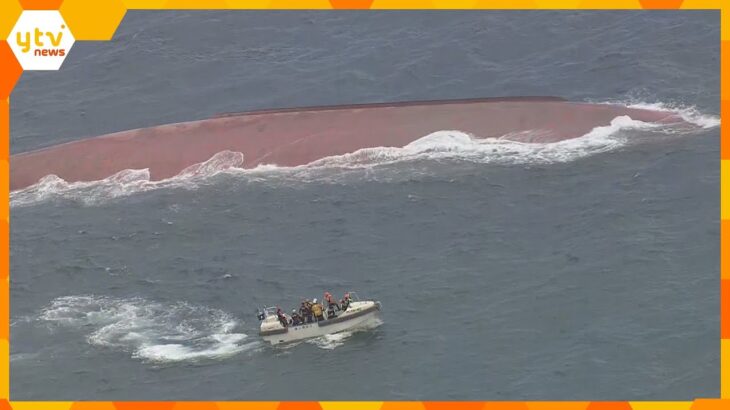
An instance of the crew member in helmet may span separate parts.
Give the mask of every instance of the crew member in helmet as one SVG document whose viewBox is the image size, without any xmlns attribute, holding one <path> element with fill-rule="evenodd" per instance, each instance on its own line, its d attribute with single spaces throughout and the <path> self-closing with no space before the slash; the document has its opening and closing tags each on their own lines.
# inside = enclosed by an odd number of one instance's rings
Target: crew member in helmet
<svg viewBox="0 0 730 410">
<path fill-rule="evenodd" d="M 342 300 L 341 301 L 341 308 L 344 312 L 349 306 L 351 301 L 351 297 L 349 292 L 346 292 L 344 295 Z"/>
<path fill-rule="evenodd" d="M 337 310 L 340 310 L 340 307 L 338 303 L 337 303 L 329 292 L 325 292 L 324 294 L 324 298 L 327 303 L 328 308 L 328 312 L 330 307 L 336 307 Z"/>
</svg>

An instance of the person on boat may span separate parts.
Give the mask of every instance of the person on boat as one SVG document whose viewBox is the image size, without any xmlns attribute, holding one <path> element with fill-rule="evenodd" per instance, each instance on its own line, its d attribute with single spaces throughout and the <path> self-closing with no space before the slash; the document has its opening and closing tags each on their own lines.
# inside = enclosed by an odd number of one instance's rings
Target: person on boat
<svg viewBox="0 0 730 410">
<path fill-rule="evenodd" d="M 304 323 L 304 319 L 303 318 L 296 310 L 297 309 L 292 309 L 291 317 L 292 319 L 292 324 L 293 326 L 297 326 Z"/>
<path fill-rule="evenodd" d="M 332 319 L 336 317 L 335 306 L 338 306 L 335 304 L 330 304 L 328 305 L 327 314 L 327 319 Z"/>
<path fill-rule="evenodd" d="M 349 292 L 346 292 L 344 295 L 342 300 L 341 301 L 341 308 L 344 312 L 349 306 L 351 301 L 351 297 Z"/>
<path fill-rule="evenodd" d="M 312 308 L 312 312 L 315 317 L 317 321 L 324 320 L 323 312 L 323 308 L 321 304 L 318 303 L 316 297 L 313 301 Z"/>
<path fill-rule="evenodd" d="M 313 322 L 313 318 L 311 308 L 311 302 L 308 301 L 310 300 L 304 299 L 301 304 L 300 309 L 300 314 L 304 320 L 305 318 L 308 324 Z"/>
<path fill-rule="evenodd" d="M 280 307 L 277 307 L 277 311 L 276 312 L 278 320 L 279 320 L 283 327 L 288 327 L 288 320 L 286 316 Z"/>
<path fill-rule="evenodd" d="M 337 303 L 329 292 L 325 292 L 324 294 L 324 298 L 327 303 L 328 309 L 328 311 L 330 307 L 336 307 L 337 310 L 340 310 L 340 307 L 338 303 Z"/>
</svg>

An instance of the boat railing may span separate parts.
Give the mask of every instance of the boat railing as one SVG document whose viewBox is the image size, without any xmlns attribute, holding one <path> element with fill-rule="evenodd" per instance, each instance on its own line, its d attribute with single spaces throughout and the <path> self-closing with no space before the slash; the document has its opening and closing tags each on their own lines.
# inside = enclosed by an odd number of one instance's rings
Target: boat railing
<svg viewBox="0 0 730 410">
<path fill-rule="evenodd" d="M 262 306 L 264 307 L 261 309 L 257 309 L 257 312 L 263 313 L 264 318 L 271 316 L 276 316 L 277 308 L 277 307 Z"/>
</svg>

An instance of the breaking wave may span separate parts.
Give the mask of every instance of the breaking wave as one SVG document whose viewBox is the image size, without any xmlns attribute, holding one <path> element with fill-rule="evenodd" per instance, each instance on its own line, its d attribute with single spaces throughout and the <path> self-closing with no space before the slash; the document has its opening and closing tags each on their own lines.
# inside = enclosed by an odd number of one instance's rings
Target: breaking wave
<svg viewBox="0 0 730 410">
<path fill-rule="evenodd" d="M 512 141 L 517 135 L 508 135 L 498 138 L 482 139 L 457 130 L 435 132 L 410 143 L 402 148 L 386 147 L 365 148 L 347 154 L 322 158 L 305 166 L 309 168 L 330 167 L 347 168 L 389 164 L 404 161 L 454 159 L 482 163 L 515 164 L 545 164 L 571 161 L 582 157 L 612 150 L 625 144 L 625 140 L 620 135 L 620 131 L 657 128 L 657 125 L 633 120 L 627 116 L 621 116 L 612 120 L 610 125 L 597 127 L 581 137 L 552 143 L 531 143 Z"/>
<path fill-rule="evenodd" d="M 243 162 L 243 154 L 238 152 L 224 151 L 215 155 L 205 162 L 189 166 L 174 177 L 158 181 L 151 181 L 149 169 L 131 170 L 123 170 L 102 180 L 86 182 L 68 182 L 55 175 L 48 175 L 35 184 L 23 189 L 11 192 L 10 197 L 11 207 L 30 205 L 52 199 L 66 199 L 77 200 L 86 205 L 92 205 L 112 199 L 138 193 L 164 188 L 180 187 L 194 189 L 210 177 L 225 171 L 233 169 L 242 170 Z"/>
<path fill-rule="evenodd" d="M 629 108 L 653 110 L 670 112 L 676 114 L 685 121 L 690 124 L 701 129 L 709 129 L 719 127 L 721 123 L 720 117 L 715 115 L 705 114 L 701 112 L 694 106 L 689 106 L 677 103 L 653 102 L 649 102 L 633 98 L 631 99 L 626 99 L 606 101 L 590 101 L 588 102 L 599 104 L 605 104 L 622 105 Z M 679 131 L 688 131 L 680 126 Z M 672 131 L 671 128 L 665 131 Z"/>
<path fill-rule="evenodd" d="M 661 103 L 631 102 L 626 104 L 630 108 L 646 109 L 653 110 L 668 111 L 676 113 L 685 121 L 691 124 L 699 127 L 703 129 L 707 129 L 719 127 L 721 123 L 720 118 L 716 116 L 701 113 L 696 107 L 691 107 Z"/>
<path fill-rule="evenodd" d="M 220 359 L 232 356 L 255 348 L 260 342 L 250 340 L 246 334 L 234 332 L 239 324 L 235 318 L 220 310 L 181 302 L 169 304 L 158 303 L 139 298 L 124 299 L 90 295 L 61 297 L 53 300 L 40 314 L 39 320 L 54 326 L 68 327 L 89 332 L 86 337 L 88 344 L 128 352 L 135 358 L 148 362 L 167 363 Z"/>
<path fill-rule="evenodd" d="M 525 133 L 485 139 L 456 130 L 438 131 L 422 137 L 403 147 L 380 147 L 366 148 L 341 155 L 326 157 L 302 166 L 292 167 L 279 167 L 275 165 L 263 165 L 250 169 L 243 169 L 244 158 L 242 153 L 225 151 L 216 154 L 205 162 L 190 166 L 174 177 L 159 181 L 151 181 L 149 170 L 125 170 L 99 181 L 70 183 L 54 175 L 48 175 L 32 186 L 10 193 L 10 207 L 18 207 L 55 199 L 69 199 L 89 206 L 137 193 L 164 188 L 194 189 L 211 181 L 211 177 L 221 174 L 226 174 L 256 179 L 274 176 L 306 181 L 310 180 L 327 181 L 331 173 L 321 171 L 369 169 L 374 167 L 404 162 L 427 160 L 452 160 L 500 164 L 541 164 L 562 163 L 617 149 L 628 144 L 627 132 L 644 132 L 668 134 L 686 133 L 718 127 L 720 123 L 719 117 L 700 113 L 696 108 L 676 106 L 658 103 L 624 102 L 629 107 L 667 110 L 680 115 L 691 127 L 648 123 L 634 120 L 627 116 L 620 116 L 613 119 L 609 125 L 596 127 L 582 137 L 550 143 L 518 142 L 513 139 L 524 140 Z M 539 134 L 538 130 L 531 133 Z"/>
</svg>

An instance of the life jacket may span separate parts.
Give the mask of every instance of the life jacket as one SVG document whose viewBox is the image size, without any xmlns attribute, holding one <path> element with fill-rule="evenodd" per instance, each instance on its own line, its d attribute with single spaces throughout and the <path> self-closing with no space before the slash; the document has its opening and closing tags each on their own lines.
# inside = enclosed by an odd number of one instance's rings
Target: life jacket
<svg viewBox="0 0 730 410">
<path fill-rule="evenodd" d="M 328 306 L 333 305 L 338 305 L 336 301 L 334 299 L 331 294 L 327 294 L 325 297 L 326 302 L 327 300 Z"/>
<path fill-rule="evenodd" d="M 315 316 L 321 316 L 322 314 L 322 306 L 318 304 L 314 304 L 312 307 L 312 311 Z"/>
</svg>

